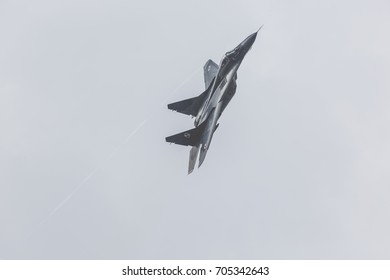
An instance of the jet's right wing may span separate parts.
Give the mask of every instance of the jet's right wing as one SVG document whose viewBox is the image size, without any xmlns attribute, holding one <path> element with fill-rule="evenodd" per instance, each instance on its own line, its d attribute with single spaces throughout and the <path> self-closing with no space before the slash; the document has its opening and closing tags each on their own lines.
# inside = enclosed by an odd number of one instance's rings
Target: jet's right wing
<svg viewBox="0 0 390 280">
<path fill-rule="evenodd" d="M 214 62 L 212 60 L 208 60 L 204 66 L 204 74 L 205 86 L 206 90 L 210 85 L 213 80 L 216 76 L 219 70 L 219 66 Z"/>
<path fill-rule="evenodd" d="M 201 108 L 204 102 L 208 96 L 209 95 L 210 87 L 208 87 L 203 93 L 196 97 L 191 98 L 172 103 L 168 104 L 168 109 L 176 111 L 187 115 L 196 116 Z"/>
</svg>

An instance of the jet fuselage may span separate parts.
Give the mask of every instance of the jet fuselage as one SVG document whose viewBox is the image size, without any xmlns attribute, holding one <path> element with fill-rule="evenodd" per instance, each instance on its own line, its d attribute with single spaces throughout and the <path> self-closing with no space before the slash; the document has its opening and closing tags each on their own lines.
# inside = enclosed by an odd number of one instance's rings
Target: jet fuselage
<svg viewBox="0 0 390 280">
<path fill-rule="evenodd" d="M 196 97 L 168 104 L 168 108 L 182 113 L 196 117 L 194 122 L 195 128 L 172 136 L 166 137 L 166 141 L 182 145 L 192 146 L 189 163 L 188 173 L 192 172 L 199 153 L 199 167 L 203 163 L 211 142 L 213 135 L 219 124 L 217 122 L 220 116 L 236 92 L 236 87 L 237 71 L 242 61 L 256 39 L 257 31 L 249 36 L 234 49 L 223 56 L 219 65 L 210 60 L 206 62 L 204 70 L 206 89 L 202 94 Z"/>
</svg>

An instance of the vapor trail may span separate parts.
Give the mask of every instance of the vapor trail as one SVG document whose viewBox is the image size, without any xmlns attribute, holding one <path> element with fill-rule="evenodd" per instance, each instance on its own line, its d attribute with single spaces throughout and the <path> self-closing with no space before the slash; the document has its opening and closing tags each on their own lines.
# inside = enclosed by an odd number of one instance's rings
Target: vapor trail
<svg viewBox="0 0 390 280">
<path fill-rule="evenodd" d="M 146 123 L 149 119 L 146 119 L 140 123 L 133 131 L 129 133 L 127 137 L 110 152 L 102 162 L 100 165 L 98 165 L 89 172 L 83 179 L 69 194 L 64 200 L 60 202 L 40 224 L 41 226 L 45 223 L 59 210 L 82 188 L 97 172 L 101 167 L 104 163 L 117 153 L 125 144 L 131 140 L 131 138 L 135 136 Z"/>
<path fill-rule="evenodd" d="M 62 208 L 97 172 L 101 167 L 104 163 L 117 153 L 120 149 L 132 139 L 142 128 L 157 112 L 153 112 L 144 120 L 132 131 L 128 135 L 121 143 L 116 146 L 110 154 L 108 154 L 101 164 L 92 169 L 74 189 L 70 192 L 68 196 L 57 205 L 50 213 L 40 224 L 41 225 L 45 224 L 50 218 L 54 216 L 56 212 Z M 164 106 L 168 100 L 177 94 L 182 87 L 192 79 L 195 75 L 199 73 L 199 68 L 190 75 L 179 84 L 171 93 L 159 106 Z"/>
<path fill-rule="evenodd" d="M 183 82 L 178 85 L 171 93 L 168 97 L 161 102 L 160 106 L 164 106 L 169 100 L 170 99 L 176 95 L 183 86 L 187 83 L 196 75 L 203 69 L 201 68 L 197 68 L 197 69 L 193 71 L 194 72 L 187 77 L 187 78 L 183 80 Z"/>
</svg>

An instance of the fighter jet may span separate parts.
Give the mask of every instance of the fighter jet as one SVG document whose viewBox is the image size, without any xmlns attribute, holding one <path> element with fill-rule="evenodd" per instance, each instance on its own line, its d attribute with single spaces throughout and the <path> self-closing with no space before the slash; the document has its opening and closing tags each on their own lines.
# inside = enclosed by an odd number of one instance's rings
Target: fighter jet
<svg viewBox="0 0 390 280">
<path fill-rule="evenodd" d="M 196 118 L 194 123 L 195 128 L 167 137 L 166 142 L 188 146 L 192 146 L 189 158 L 188 175 L 194 170 L 194 167 L 199 153 L 199 168 L 202 164 L 208 151 L 214 133 L 220 124 L 217 122 L 224 110 L 236 92 L 236 87 L 237 71 L 245 56 L 252 46 L 256 39 L 257 34 L 260 29 L 249 36 L 235 48 L 227 53 L 222 57 L 220 65 L 209 59 L 204 66 L 204 78 L 206 90 L 199 96 L 169 104 L 167 108 Z"/>
</svg>

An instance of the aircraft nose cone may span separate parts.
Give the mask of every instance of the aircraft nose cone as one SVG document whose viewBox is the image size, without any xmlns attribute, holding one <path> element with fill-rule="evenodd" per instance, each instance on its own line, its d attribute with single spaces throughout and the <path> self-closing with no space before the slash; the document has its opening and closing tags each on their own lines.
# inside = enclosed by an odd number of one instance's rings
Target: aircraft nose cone
<svg viewBox="0 0 390 280">
<path fill-rule="evenodd" d="M 252 34 L 244 41 L 244 45 L 248 48 L 250 48 L 253 44 L 255 41 L 257 36 L 257 32 Z"/>
<path fill-rule="evenodd" d="M 254 43 L 256 39 L 258 31 L 259 31 L 262 27 L 262 25 L 257 32 L 254 33 L 250 35 L 240 44 L 240 48 L 242 51 L 243 55 L 245 55 L 247 53 Z"/>
<path fill-rule="evenodd" d="M 258 33 L 263 26 L 263 24 L 256 32 L 248 36 L 242 43 L 242 44 L 248 51 L 251 46 L 252 46 L 256 39 Z"/>
<path fill-rule="evenodd" d="M 238 61 L 242 61 L 254 43 L 256 39 L 258 31 L 263 27 L 261 26 L 256 32 L 250 35 L 244 40 L 232 51 L 226 53 L 227 56 L 232 58 L 234 60 Z"/>
</svg>

